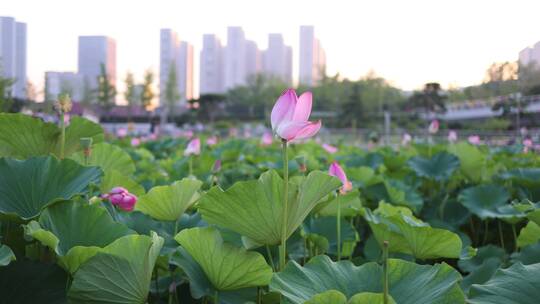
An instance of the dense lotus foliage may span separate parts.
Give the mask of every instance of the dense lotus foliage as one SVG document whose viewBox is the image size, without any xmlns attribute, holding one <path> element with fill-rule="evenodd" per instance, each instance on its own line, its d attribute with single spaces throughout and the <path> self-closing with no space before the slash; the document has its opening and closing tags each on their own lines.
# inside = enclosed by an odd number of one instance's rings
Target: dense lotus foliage
<svg viewBox="0 0 540 304">
<path fill-rule="evenodd" d="M 414 143 L 410 136 L 404 138 L 401 147 L 376 147 L 366 150 L 344 142 L 321 143 L 311 137 L 320 129 L 320 122 L 310 122 L 311 95 L 297 95 L 288 90 L 290 101 L 283 98 L 271 124 L 283 140 L 266 133 L 257 138 L 224 138 L 216 134 L 191 134 L 179 137 L 141 138 L 124 134 L 120 139 L 105 134 L 100 126 L 82 118 L 73 117 L 65 129 L 21 114 L 0 114 L 0 303 L 308 303 L 313 304 L 368 303 L 431 304 L 435 303 L 532 304 L 540 300 L 540 203 L 540 157 L 522 145 L 489 148 L 473 138 L 460 141 L 454 132 L 446 142 L 437 142 L 430 137 L 438 131 L 438 123 L 432 123 L 426 143 Z"/>
</svg>

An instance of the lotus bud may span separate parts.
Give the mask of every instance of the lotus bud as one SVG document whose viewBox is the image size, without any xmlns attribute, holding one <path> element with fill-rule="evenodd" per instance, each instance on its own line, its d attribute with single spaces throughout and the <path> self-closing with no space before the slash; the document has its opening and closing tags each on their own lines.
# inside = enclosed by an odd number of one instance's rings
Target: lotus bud
<svg viewBox="0 0 540 304">
<path fill-rule="evenodd" d="M 220 171 L 221 169 L 221 167 L 222 163 L 220 159 L 217 159 L 214 163 L 212 170 L 212 171 L 214 174 Z"/>
<path fill-rule="evenodd" d="M 407 133 L 406 132 L 403 136 L 401 144 L 404 146 L 407 146 L 409 144 L 412 139 L 411 135 Z"/>
<path fill-rule="evenodd" d="M 323 149 L 327 152 L 331 154 L 336 154 L 334 153 L 338 152 L 338 148 L 329 144 L 323 143 L 325 144 L 322 144 Z"/>
<path fill-rule="evenodd" d="M 93 138 L 89 137 L 82 137 L 84 138 L 80 138 L 80 144 L 83 149 L 84 156 L 86 157 L 90 157 L 91 152 L 91 148 L 93 140 Z"/>
<path fill-rule="evenodd" d="M 345 172 L 344 171 L 340 165 L 335 161 L 330 165 L 329 170 L 329 175 L 334 176 L 340 179 L 343 185 L 340 191 L 341 193 L 345 193 L 352 190 L 352 184 L 348 179 Z"/>
<path fill-rule="evenodd" d="M 133 211 L 135 205 L 137 201 L 137 197 L 134 195 L 128 192 L 128 190 L 122 187 L 116 187 L 111 189 L 109 193 L 102 196 L 102 198 L 109 200 L 112 204 L 118 207 L 123 210 L 128 211 Z"/>
</svg>

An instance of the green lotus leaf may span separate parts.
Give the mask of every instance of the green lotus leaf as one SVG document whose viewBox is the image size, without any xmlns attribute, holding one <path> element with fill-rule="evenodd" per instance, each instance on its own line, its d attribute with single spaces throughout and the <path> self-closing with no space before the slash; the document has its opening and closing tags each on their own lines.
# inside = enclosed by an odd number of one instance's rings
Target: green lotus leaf
<svg viewBox="0 0 540 304">
<path fill-rule="evenodd" d="M 100 249 L 110 244 L 119 238 L 132 233 L 134 233 L 124 225 L 114 221 L 106 210 L 97 205 L 91 205 L 68 201 L 56 204 L 44 210 L 40 216 L 38 221 L 33 221 L 24 227 L 26 235 L 31 236 L 50 248 L 57 254 L 60 265 L 71 273 L 75 273 L 81 264 L 97 253 Z"/>
<path fill-rule="evenodd" d="M 0 113 L 0 156 L 8 156 L 23 159 L 35 156 L 39 156 L 48 155 L 52 153 L 59 157 L 60 154 L 60 128 L 52 123 L 45 123 L 41 119 L 22 114 L 14 114 Z M 65 138 L 65 155 L 68 156 L 77 151 L 82 149 L 79 142 L 81 137 L 92 137 L 94 143 L 101 143 L 104 139 L 103 131 L 100 125 L 80 117 L 73 117 L 66 129 Z"/>
<path fill-rule="evenodd" d="M 540 239 L 540 225 L 539 225 L 532 221 L 529 221 L 527 224 L 520 232 L 517 240 L 517 244 L 520 248 L 537 243 Z"/>
<path fill-rule="evenodd" d="M 33 304 L 37 303 L 66 304 L 66 297 L 65 292 L 67 277 L 66 273 L 56 264 L 35 262 L 23 259 L 22 260 L 13 262 L 4 267 L 0 267 L 0 304 Z"/>
<path fill-rule="evenodd" d="M 152 188 L 149 192 L 144 195 L 140 196 L 135 208 L 140 211 L 158 220 L 175 221 L 179 219 L 183 213 L 195 203 L 200 196 L 198 191 L 202 185 L 202 182 L 195 179 L 184 178 L 180 181 L 176 181 L 172 185 L 164 186 L 159 186 Z"/>
<path fill-rule="evenodd" d="M 291 260 L 282 272 L 274 274 L 270 286 L 270 290 L 279 292 L 292 303 L 297 304 L 303 303 L 318 294 L 331 290 L 340 291 L 346 298 L 350 298 L 357 294 L 366 292 L 375 293 L 382 293 L 382 267 L 376 263 L 372 262 L 357 266 L 349 261 L 332 262 L 327 256 L 315 256 L 303 267 Z M 461 279 L 460 274 L 447 264 L 423 265 L 391 258 L 388 262 L 389 268 L 389 294 L 397 303 L 404 304 L 454 304 L 465 303 L 464 296 L 458 284 Z"/>
<path fill-rule="evenodd" d="M 306 304 L 347 304 L 347 300 L 346 296 L 342 293 L 336 290 L 330 290 L 319 294 L 314 295 L 312 298 L 305 302 L 303 303 Z"/>
<path fill-rule="evenodd" d="M 68 293 L 68 299 L 73 303 L 146 303 L 148 295 L 153 269 L 163 243 L 162 238 L 153 232 L 152 236 L 131 235 L 120 238 L 103 249 L 84 263 L 74 275 L 73 282 Z"/>
<path fill-rule="evenodd" d="M 135 166 L 129 154 L 119 147 L 108 143 L 100 143 L 92 146 L 91 154 L 88 159 L 88 165 L 94 166 L 98 166 L 105 172 L 115 170 L 124 175 L 129 176 L 135 172 Z M 69 157 L 82 165 L 86 165 L 85 157 L 83 152 L 77 152 Z"/>
<path fill-rule="evenodd" d="M 197 228 L 185 229 L 174 237 L 188 253 L 197 261 L 212 284 L 218 290 L 223 291 L 240 289 L 250 287 L 263 286 L 268 284 L 272 276 L 272 270 L 262 255 L 256 252 L 250 252 L 223 242 L 221 235 L 215 228 L 209 227 L 205 228 Z"/>
<path fill-rule="evenodd" d="M 540 242 L 536 243 L 537 244 L 527 246 L 523 248 L 518 252 L 516 252 L 511 255 L 512 263 L 515 263 L 520 262 L 525 265 L 540 263 Z"/>
<path fill-rule="evenodd" d="M 527 214 L 527 218 L 532 221 L 538 225 L 540 225 L 540 208 L 537 209 Z"/>
<path fill-rule="evenodd" d="M 6 266 L 11 263 L 11 262 L 16 260 L 16 258 L 11 248 L 6 245 L 0 244 L 0 266 Z"/>
<path fill-rule="evenodd" d="M 384 304 L 384 295 L 381 293 L 379 293 L 364 292 L 355 295 L 349 300 L 348 304 Z M 396 303 L 393 298 L 389 295 L 388 298 L 388 304 L 396 304 Z"/>
<path fill-rule="evenodd" d="M 47 157 L 35 157 L 23 161 L 6 158 L 0 158 L 0 214 L 14 215 L 24 220 L 28 220 L 38 216 L 41 210 L 55 202 L 62 200 L 67 200 L 77 195 L 84 194 L 91 183 L 98 183 L 103 171 L 96 167 L 84 167 L 69 159 L 59 160 L 51 155 Z"/>
<path fill-rule="evenodd" d="M 491 279 L 484 284 L 480 285 L 472 285 L 469 294 L 468 304 L 524 304 L 537 303 L 540 298 L 540 263 L 525 266 L 520 263 L 517 263 L 506 269 L 499 269 Z"/>
<path fill-rule="evenodd" d="M 458 157 L 460 162 L 460 170 L 466 178 L 474 182 L 480 182 L 482 178 L 483 170 L 485 163 L 485 154 L 478 149 L 477 147 L 464 142 L 459 143 L 450 145 L 448 148 L 448 152 L 452 153 Z"/>
<path fill-rule="evenodd" d="M 345 194 L 337 196 L 330 195 L 328 200 L 320 204 L 315 207 L 313 212 L 317 213 L 322 216 L 337 216 L 337 207 L 339 203 L 341 209 L 340 212 L 343 217 L 350 217 L 358 215 L 361 213 L 362 203 L 360 199 L 358 190 L 354 190 Z"/>
<path fill-rule="evenodd" d="M 430 159 L 425 158 L 420 156 L 416 156 L 412 158 L 408 161 L 408 165 L 415 171 L 418 176 L 427 178 L 432 179 L 437 181 L 448 180 L 456 169 L 458 169 L 460 165 L 459 159 L 455 156 L 449 153 L 445 152 L 441 152 L 436 154 Z"/>
<path fill-rule="evenodd" d="M 468 188 L 461 192 L 458 199 L 470 212 L 476 215 L 483 220 L 489 218 L 508 218 L 513 216 L 517 216 L 519 212 L 513 208 L 507 208 L 510 195 L 504 187 L 491 184 L 487 184 Z"/>
<path fill-rule="evenodd" d="M 215 186 L 203 196 L 198 204 L 198 210 L 206 221 L 232 230 L 251 239 L 258 244 L 276 245 L 281 242 L 283 220 L 282 216 L 283 202 L 283 180 L 275 171 L 271 170 L 262 174 L 258 180 L 235 183 L 232 187 L 225 191 Z M 289 187 L 287 231 L 287 238 L 295 231 L 311 211 L 319 202 L 324 197 L 341 186 L 341 182 L 336 178 L 319 171 L 313 171 L 298 184 L 290 182 Z"/>
<path fill-rule="evenodd" d="M 494 274 L 501 265 L 503 263 L 497 258 L 488 258 L 478 267 L 476 268 L 464 278 L 461 284 L 462 289 L 464 292 L 468 292 L 470 288 L 473 284 L 482 284 L 488 281 Z"/>
<path fill-rule="evenodd" d="M 334 217 L 320 217 L 316 218 L 312 217 L 303 224 L 304 230 L 308 237 L 314 237 L 312 235 L 325 237 L 327 249 L 320 252 L 327 252 L 334 255 L 337 254 L 337 219 Z M 359 240 L 358 234 L 353 226 L 349 221 L 342 219 L 340 223 L 341 231 L 341 240 L 342 244 L 341 246 L 342 256 L 347 257 L 353 253 L 352 251 Z M 346 247 L 344 244 L 353 244 Z"/>
<path fill-rule="evenodd" d="M 373 212 L 366 208 L 364 216 L 373 232 L 380 246 L 385 241 L 389 241 L 389 252 L 396 252 L 410 254 L 419 259 L 434 259 L 443 257 L 448 258 L 459 258 L 462 250 L 462 242 L 458 235 L 448 230 L 430 227 L 429 224 L 423 222 L 415 218 L 409 209 L 402 207 L 397 207 L 381 202 L 380 207 Z"/>
<path fill-rule="evenodd" d="M 494 258 L 498 260 L 502 263 L 506 257 L 506 252 L 502 248 L 492 245 L 489 245 L 478 248 L 477 252 L 475 256 L 469 259 L 463 260 L 459 260 L 458 263 L 460 269 L 465 272 L 472 272 L 482 265 L 486 260 Z"/>
<path fill-rule="evenodd" d="M 117 187 L 123 187 L 127 189 L 131 193 L 137 196 L 142 196 L 145 192 L 144 188 L 136 182 L 130 178 L 115 170 L 105 172 L 102 182 L 100 186 L 100 191 L 103 193 L 108 193 L 112 188 Z"/>
</svg>

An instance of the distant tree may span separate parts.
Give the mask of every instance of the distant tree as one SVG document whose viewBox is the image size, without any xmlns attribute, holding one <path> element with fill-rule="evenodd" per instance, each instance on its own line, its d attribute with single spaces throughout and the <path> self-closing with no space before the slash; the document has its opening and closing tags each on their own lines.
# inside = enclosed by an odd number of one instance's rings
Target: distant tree
<svg viewBox="0 0 540 304">
<path fill-rule="evenodd" d="M 165 89 L 165 100 L 168 108 L 167 111 L 169 115 L 173 115 L 174 106 L 179 102 L 181 96 L 178 90 L 177 79 L 176 69 L 176 65 L 174 61 L 171 63 Z"/>
<path fill-rule="evenodd" d="M 14 83 L 14 80 L 10 78 L 6 78 L 2 76 L 1 69 L 0 70 L 0 112 L 6 112 L 10 111 L 14 101 L 13 101 L 11 88 Z"/>
<path fill-rule="evenodd" d="M 540 68 L 537 63 L 534 61 L 527 65 L 520 65 L 518 71 L 518 79 L 520 90 L 524 96 L 532 95 L 540 95 Z"/>
<path fill-rule="evenodd" d="M 147 70 L 144 76 L 144 80 L 142 85 L 142 89 L 140 93 L 140 99 L 141 103 L 144 107 L 148 107 L 152 102 L 155 96 L 155 94 L 153 90 L 153 84 L 154 76 L 151 70 Z"/>
<path fill-rule="evenodd" d="M 109 81 L 109 76 L 106 71 L 104 63 L 100 64 L 100 74 L 98 77 L 97 99 L 98 103 L 107 113 L 114 107 L 116 94 L 116 90 L 113 84 Z"/>
<path fill-rule="evenodd" d="M 241 105 L 248 108 L 248 116 L 252 117 L 259 116 L 254 113 L 256 108 L 262 109 L 264 116 L 268 116 L 272 106 L 275 102 L 277 97 L 289 86 L 280 79 L 278 78 L 260 74 L 256 74 L 248 78 L 246 85 L 234 87 L 227 92 L 226 97 L 226 101 L 228 105 Z"/>
<path fill-rule="evenodd" d="M 439 83 L 426 83 L 423 90 L 421 91 L 414 92 L 412 96 L 409 98 L 409 102 L 412 107 L 416 109 L 423 109 L 426 113 L 437 112 L 446 112 L 446 107 L 445 103 L 448 98 L 448 96 L 442 92 L 441 87 Z"/>
<path fill-rule="evenodd" d="M 128 72 L 125 79 L 125 85 L 126 89 L 124 93 L 124 97 L 127 102 L 128 106 L 128 121 L 131 121 L 133 107 L 137 105 L 138 103 L 139 96 L 137 96 L 137 93 L 133 75 L 131 72 Z"/>
<path fill-rule="evenodd" d="M 37 100 L 37 93 L 35 85 L 30 81 L 27 81 L 25 89 L 26 97 L 27 95 L 27 100 L 34 102 Z"/>
<path fill-rule="evenodd" d="M 199 118 L 205 119 L 211 123 L 213 123 L 218 114 L 222 112 L 221 109 L 227 97 L 221 94 L 203 94 L 197 99 L 190 100 L 189 103 L 193 104 L 198 103 L 199 107 L 198 111 L 199 115 Z"/>
<path fill-rule="evenodd" d="M 341 112 L 340 119 L 338 123 L 343 126 L 347 126 L 356 127 L 357 123 L 364 120 L 365 115 L 365 111 L 361 95 L 359 82 L 352 85 L 352 90 L 348 98 L 341 108 Z"/>
<path fill-rule="evenodd" d="M 85 106 L 89 106 L 94 103 L 95 99 L 95 92 L 96 91 L 92 90 L 91 85 L 89 79 L 85 77 L 83 81 L 82 96 L 82 98 L 81 103 Z"/>
</svg>

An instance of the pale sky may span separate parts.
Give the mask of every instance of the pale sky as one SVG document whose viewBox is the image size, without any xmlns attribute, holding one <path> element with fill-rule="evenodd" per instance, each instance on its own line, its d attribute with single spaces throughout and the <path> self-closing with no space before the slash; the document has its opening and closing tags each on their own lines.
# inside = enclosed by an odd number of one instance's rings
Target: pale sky
<svg viewBox="0 0 540 304">
<path fill-rule="evenodd" d="M 509 1 L 487 0 L 350 0 L 312 1 L 304 0 L 175 0 L 156 0 L 152 1 L 132 0 L 1 0 L 0 5 L 0 16 L 11 16 L 28 24 L 28 78 L 41 88 L 45 71 L 77 71 L 77 36 L 82 35 L 107 35 L 117 40 L 117 82 L 122 84 L 127 70 L 134 72 L 137 80 L 141 80 L 145 69 L 150 68 L 158 73 L 159 51 L 159 29 L 171 28 L 179 33 L 180 38 L 193 44 L 195 48 L 195 65 L 196 89 L 198 93 L 198 64 L 203 33 L 217 33 L 225 44 L 227 26 L 238 25 L 243 27 L 247 38 L 255 40 L 261 49 L 267 48 L 267 33 L 283 33 L 285 41 L 294 48 L 294 77 L 297 78 L 298 62 L 298 34 L 300 25 L 313 25 L 327 53 L 327 69 L 330 75 L 339 72 L 342 76 L 352 79 L 362 78 L 370 69 L 403 89 L 415 89 L 430 81 L 438 81 L 444 85 L 464 86 L 481 82 L 487 67 L 494 61 L 516 60 L 520 50 L 540 40 L 540 0 L 513 0 Z"/>
</svg>

